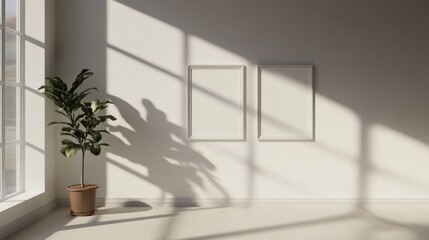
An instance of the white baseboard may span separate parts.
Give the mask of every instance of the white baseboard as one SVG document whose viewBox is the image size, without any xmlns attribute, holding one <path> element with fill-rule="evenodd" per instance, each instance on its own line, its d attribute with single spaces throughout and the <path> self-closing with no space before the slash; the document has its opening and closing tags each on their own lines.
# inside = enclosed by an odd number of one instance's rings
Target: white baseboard
<svg viewBox="0 0 429 240">
<path fill-rule="evenodd" d="M 152 206 L 175 206 L 186 207 L 222 205 L 229 205 L 229 201 L 222 199 L 200 199 L 180 198 L 176 199 L 170 198 L 166 199 L 154 198 L 97 198 L 96 203 L 96 207 L 127 207 Z M 58 206 L 63 207 L 69 207 L 69 198 L 61 198 L 57 200 Z"/>
<path fill-rule="evenodd" d="M 272 199 L 266 198 L 253 199 L 237 198 L 233 199 L 211 198 L 201 199 L 203 198 L 168 198 L 164 199 L 156 198 L 97 198 L 96 207 L 126 207 L 151 206 L 155 207 L 166 206 L 189 207 L 237 206 L 254 206 L 280 204 L 333 204 L 356 205 L 363 205 L 396 204 L 429 204 L 429 198 L 374 198 L 370 199 L 350 198 L 281 198 Z M 58 200 L 57 198 L 58 206 L 65 207 L 69 207 L 69 202 L 68 198 L 63 198 Z"/>
<path fill-rule="evenodd" d="M 0 229 L 0 239 L 4 239 L 8 236 L 20 229 L 33 222 L 49 213 L 54 210 L 57 206 L 57 202 L 58 201 L 54 200 L 42 206 L 31 212 L 16 220 L 1 228 Z"/>
</svg>

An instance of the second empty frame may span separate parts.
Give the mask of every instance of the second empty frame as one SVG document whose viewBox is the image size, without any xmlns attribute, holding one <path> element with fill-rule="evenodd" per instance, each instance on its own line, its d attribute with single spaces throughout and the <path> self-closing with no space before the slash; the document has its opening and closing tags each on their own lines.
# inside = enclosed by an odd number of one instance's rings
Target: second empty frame
<svg viewBox="0 0 429 240">
<path fill-rule="evenodd" d="M 245 66 L 190 66 L 188 70 L 188 137 L 191 140 L 208 141 L 241 141 L 245 139 Z"/>
<path fill-rule="evenodd" d="M 262 141 L 312 141 L 314 138 L 314 110 L 313 79 L 312 74 L 313 70 L 312 66 L 306 65 L 291 65 L 287 66 L 258 66 L 258 139 Z"/>
</svg>

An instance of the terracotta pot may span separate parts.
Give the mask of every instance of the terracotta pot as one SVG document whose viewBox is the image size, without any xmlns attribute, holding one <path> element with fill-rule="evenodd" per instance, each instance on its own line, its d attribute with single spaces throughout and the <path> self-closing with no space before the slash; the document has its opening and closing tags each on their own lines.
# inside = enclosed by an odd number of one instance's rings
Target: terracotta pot
<svg viewBox="0 0 429 240">
<path fill-rule="evenodd" d="M 95 208 L 96 196 L 96 190 L 98 186 L 94 184 L 88 184 L 81 188 L 80 184 L 77 184 L 66 187 L 69 192 L 70 204 L 71 209 L 70 214 L 74 216 L 89 216 L 94 214 L 96 207 Z"/>
</svg>

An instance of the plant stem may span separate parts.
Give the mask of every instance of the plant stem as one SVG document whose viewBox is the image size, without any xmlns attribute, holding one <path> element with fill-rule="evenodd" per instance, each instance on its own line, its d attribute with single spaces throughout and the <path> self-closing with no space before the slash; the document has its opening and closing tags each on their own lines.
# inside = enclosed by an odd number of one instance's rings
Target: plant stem
<svg viewBox="0 0 429 240">
<path fill-rule="evenodd" d="M 81 168 L 81 186 L 83 189 L 84 185 L 84 163 L 85 165 L 84 158 L 85 152 L 82 148 L 82 153 Z"/>
</svg>

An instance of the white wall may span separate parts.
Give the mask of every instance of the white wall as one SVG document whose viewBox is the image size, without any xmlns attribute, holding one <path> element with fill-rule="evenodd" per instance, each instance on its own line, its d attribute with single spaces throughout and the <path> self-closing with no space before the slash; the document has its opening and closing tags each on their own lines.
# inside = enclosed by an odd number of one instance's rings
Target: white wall
<svg viewBox="0 0 429 240">
<path fill-rule="evenodd" d="M 114 135 L 107 140 L 114 146 L 104 149 L 104 155 L 88 162 L 88 181 L 101 185 L 99 196 L 109 198 L 141 198 L 198 200 L 219 198 L 223 200 L 236 199 L 330 198 L 429 198 L 429 179 L 427 173 L 429 166 L 428 101 L 429 77 L 429 28 L 428 1 L 410 1 L 372 0 L 350 1 L 339 0 L 319 1 L 302 0 L 238 1 L 158 1 L 136 1 L 128 0 L 90 1 L 57 1 L 56 39 L 57 43 L 57 74 L 72 79 L 84 67 L 93 69 L 96 74 L 92 83 L 100 89 L 102 98 L 109 98 L 116 104 L 108 112 L 120 118 L 109 127 Z M 247 65 L 247 140 L 243 142 L 190 142 L 186 140 L 186 95 L 187 65 Z M 315 142 L 256 142 L 257 82 L 257 64 L 310 64 L 315 66 Z M 78 161 L 66 160 L 58 154 L 57 196 L 66 197 L 65 187 L 79 180 Z M 209 88 L 204 91 L 216 100 L 222 101 L 221 96 L 212 95 Z"/>
<path fill-rule="evenodd" d="M 45 124 L 55 119 L 52 109 L 52 105 L 44 102 L 44 97 L 35 93 L 38 87 L 44 83 L 45 74 L 50 75 L 54 74 L 54 57 L 55 29 L 54 25 L 55 21 L 55 0 L 31 0 L 25 2 L 26 9 L 25 10 L 26 14 L 25 31 L 26 29 L 25 42 L 26 66 L 25 70 L 26 88 L 25 92 L 26 104 L 26 125 L 25 123 L 26 136 L 25 140 L 26 144 L 25 150 L 26 158 L 26 193 L 41 193 L 34 197 L 0 213 L 0 229 L 13 222 L 18 219 L 23 220 L 22 217 L 50 203 L 55 200 L 55 147 L 55 131 L 51 128 L 44 128 Z M 46 114 L 39 115 L 46 110 Z M 45 184 L 41 187 L 39 184 Z"/>
</svg>

